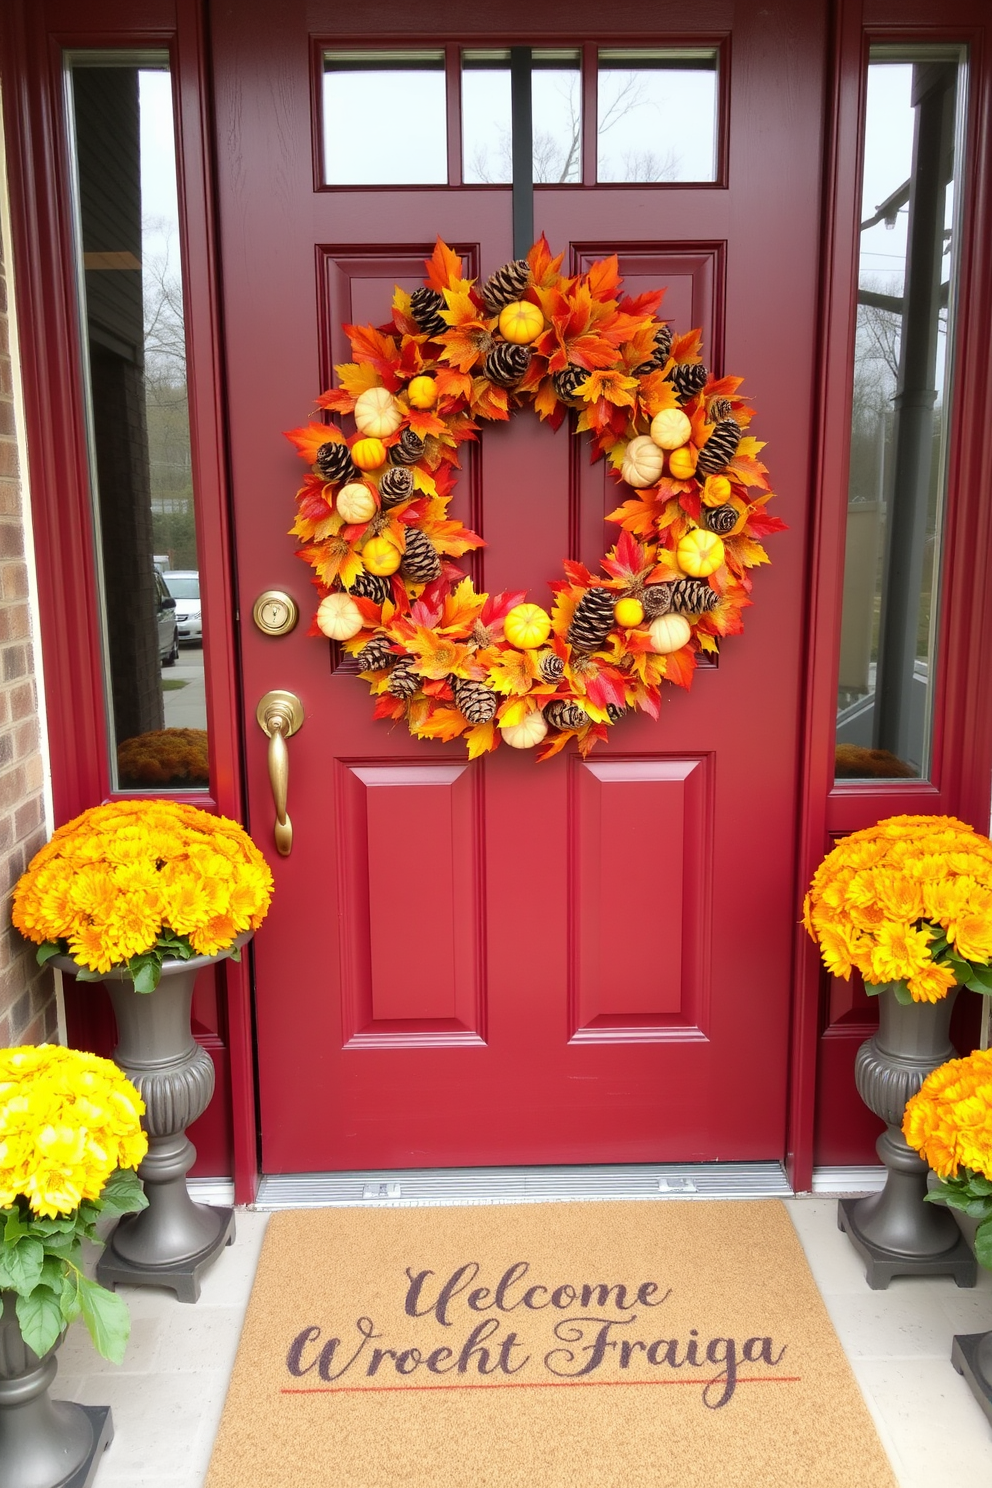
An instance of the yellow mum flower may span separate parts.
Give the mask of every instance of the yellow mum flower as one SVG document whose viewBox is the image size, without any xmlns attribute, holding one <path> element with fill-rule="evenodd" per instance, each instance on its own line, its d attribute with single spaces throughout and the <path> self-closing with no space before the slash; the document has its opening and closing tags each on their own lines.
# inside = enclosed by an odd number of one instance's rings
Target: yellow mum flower
<svg viewBox="0 0 992 1488">
<path fill-rule="evenodd" d="M 930 964 L 906 979 L 910 993 L 915 1001 L 935 1002 L 943 998 L 956 983 L 953 971 L 948 967 L 937 964 Z"/>
<path fill-rule="evenodd" d="M 992 1050 L 974 1052 L 966 1058 L 949 1061 L 929 1075 L 918 1094 L 907 1103 L 902 1129 L 908 1143 L 918 1151 L 941 1178 L 955 1177 L 961 1165 L 992 1179 Z"/>
</svg>

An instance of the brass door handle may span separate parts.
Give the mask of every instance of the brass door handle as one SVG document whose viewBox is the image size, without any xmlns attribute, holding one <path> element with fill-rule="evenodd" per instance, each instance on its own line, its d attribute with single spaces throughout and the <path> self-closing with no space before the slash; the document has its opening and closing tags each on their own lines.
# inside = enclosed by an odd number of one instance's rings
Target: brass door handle
<svg viewBox="0 0 992 1488">
<path fill-rule="evenodd" d="M 283 856 L 288 856 L 292 848 L 293 829 L 287 810 L 289 760 L 286 740 L 298 731 L 304 720 L 304 710 L 300 699 L 293 693 L 277 690 L 265 694 L 259 702 L 256 712 L 257 721 L 269 739 L 267 763 L 276 816 L 274 833 L 277 850 Z"/>
</svg>

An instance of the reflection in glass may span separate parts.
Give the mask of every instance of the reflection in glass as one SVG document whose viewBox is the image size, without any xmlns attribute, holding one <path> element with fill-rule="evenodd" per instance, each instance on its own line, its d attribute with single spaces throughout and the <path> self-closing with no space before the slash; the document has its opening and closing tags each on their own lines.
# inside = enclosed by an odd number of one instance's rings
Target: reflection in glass
<svg viewBox="0 0 992 1488">
<path fill-rule="evenodd" d="M 717 107 L 717 52 L 711 49 L 600 50 L 599 52 L 597 140 L 599 182 L 609 182 L 713 181 L 716 177 Z"/>
<path fill-rule="evenodd" d="M 445 70 L 443 51 L 403 51 L 333 52 L 324 53 L 323 98 L 324 183 L 330 185 L 364 185 L 445 184 L 448 180 Z"/>
<path fill-rule="evenodd" d="M 466 184 L 509 184 L 512 179 L 512 118 L 509 50 L 462 52 L 462 111 L 463 179 Z M 581 143 L 582 131 L 580 54 L 576 51 L 537 48 L 532 53 L 533 180 L 541 184 L 567 184 L 581 181 Z"/>
<path fill-rule="evenodd" d="M 964 71 L 959 48 L 873 48 L 869 65 L 846 553 L 837 722 L 837 778 L 927 777 L 929 766 L 946 455 L 959 206 L 955 184 L 957 135 Z"/>
<path fill-rule="evenodd" d="M 199 789 L 207 786 L 202 634 L 185 636 L 162 570 L 198 571 L 190 446 L 171 78 L 164 57 L 75 53 L 69 57 L 89 395 L 89 436 L 108 704 L 112 738 L 111 779 L 115 789 Z M 169 768 L 179 760 L 171 734 L 178 730 L 197 734 L 197 768 Z M 158 764 L 147 765 L 158 750 Z"/>
</svg>

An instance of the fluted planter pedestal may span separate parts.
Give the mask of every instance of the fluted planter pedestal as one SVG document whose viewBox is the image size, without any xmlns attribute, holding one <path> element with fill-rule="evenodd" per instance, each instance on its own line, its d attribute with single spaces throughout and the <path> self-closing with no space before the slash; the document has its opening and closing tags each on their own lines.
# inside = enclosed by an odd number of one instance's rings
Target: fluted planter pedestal
<svg viewBox="0 0 992 1488">
<path fill-rule="evenodd" d="M 949 1210 L 925 1202 L 929 1165 L 908 1145 L 901 1131 L 905 1102 L 919 1091 L 928 1073 L 957 1054 L 947 1034 L 956 991 L 936 1003 L 900 1004 L 891 990 L 879 993 L 879 1031 L 859 1048 L 854 1072 L 858 1091 L 868 1107 L 888 1124 L 875 1149 L 888 1171 L 884 1190 L 864 1198 L 839 1200 L 838 1224 L 866 1263 L 866 1279 L 871 1289 L 884 1289 L 896 1275 L 952 1276 L 959 1287 L 973 1287 L 977 1280 L 977 1263 Z"/>
<path fill-rule="evenodd" d="M 988 1419 L 992 1424 L 992 1330 L 981 1334 L 957 1335 L 953 1338 L 951 1361 L 958 1373 L 963 1375 Z"/>
<path fill-rule="evenodd" d="M 185 1178 L 195 1159 L 195 1150 L 185 1130 L 207 1107 L 214 1091 L 215 1075 L 211 1058 L 192 1036 L 190 1016 L 193 989 L 197 973 L 224 956 L 220 956 L 164 961 L 159 986 L 151 993 L 137 993 L 125 972 L 112 972 L 103 977 L 117 1019 L 118 1043 L 111 1057 L 135 1085 L 147 1106 L 142 1123 L 149 1137 L 149 1151 L 137 1170 L 148 1199 L 148 1209 L 121 1218 L 109 1236 L 95 1273 L 100 1283 L 113 1291 L 117 1284 L 162 1286 L 173 1290 L 180 1302 L 197 1302 L 202 1274 L 223 1248 L 234 1240 L 234 1210 L 194 1203 L 189 1194 Z M 57 957 L 52 964 L 67 972 L 76 970 L 75 962 Z"/>
<path fill-rule="evenodd" d="M 104 1451 L 114 1436 L 109 1406 L 91 1407 L 50 1399 L 49 1391 L 58 1369 L 54 1348 L 41 1359 L 23 1341 L 15 1308 L 15 1294 L 5 1290 L 0 1318 L 0 1482 L 7 1488 L 91 1488 Z"/>
</svg>

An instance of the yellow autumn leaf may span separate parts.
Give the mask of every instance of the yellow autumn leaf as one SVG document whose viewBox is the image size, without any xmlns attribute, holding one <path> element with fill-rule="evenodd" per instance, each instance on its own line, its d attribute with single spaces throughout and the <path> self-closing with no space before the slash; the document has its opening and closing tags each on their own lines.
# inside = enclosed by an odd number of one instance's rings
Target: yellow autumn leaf
<svg viewBox="0 0 992 1488">
<path fill-rule="evenodd" d="M 495 724 L 491 721 L 473 726 L 463 735 L 467 746 L 469 760 L 474 759 L 495 748 L 499 741 L 499 736 Z"/>
<path fill-rule="evenodd" d="M 360 363 L 348 363 L 337 365 L 335 369 L 340 385 L 348 392 L 357 398 L 363 392 L 372 387 L 379 387 L 382 383 L 382 379 L 373 367 L 367 362 Z"/>
<path fill-rule="evenodd" d="M 529 692 L 532 683 L 540 678 L 540 673 L 531 652 L 507 650 L 502 652 L 498 660 L 490 666 L 487 680 L 495 690 L 505 695 L 522 696 Z"/>
</svg>

